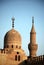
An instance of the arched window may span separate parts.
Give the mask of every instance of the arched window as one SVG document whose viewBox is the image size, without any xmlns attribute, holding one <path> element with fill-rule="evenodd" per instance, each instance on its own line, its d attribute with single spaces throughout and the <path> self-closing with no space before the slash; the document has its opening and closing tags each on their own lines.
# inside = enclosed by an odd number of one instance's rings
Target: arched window
<svg viewBox="0 0 44 65">
<path fill-rule="evenodd" d="M 5 54 L 5 49 L 4 52 Z"/>
<path fill-rule="evenodd" d="M 18 57 L 18 61 L 20 61 L 20 54 Z"/>
<path fill-rule="evenodd" d="M 13 44 L 12 47 L 13 49 Z"/>
<path fill-rule="evenodd" d="M 9 48 L 9 45 L 7 45 L 7 48 Z"/>
<path fill-rule="evenodd" d="M 21 46 L 19 46 L 19 49 L 21 49 Z"/>
<path fill-rule="evenodd" d="M 1 50 L 1 53 L 3 53 L 3 50 Z"/>
<path fill-rule="evenodd" d="M 18 48 L 17 44 L 16 47 L 17 48 Z"/>
<path fill-rule="evenodd" d="M 15 59 L 17 62 L 17 55 L 15 55 Z"/>
</svg>

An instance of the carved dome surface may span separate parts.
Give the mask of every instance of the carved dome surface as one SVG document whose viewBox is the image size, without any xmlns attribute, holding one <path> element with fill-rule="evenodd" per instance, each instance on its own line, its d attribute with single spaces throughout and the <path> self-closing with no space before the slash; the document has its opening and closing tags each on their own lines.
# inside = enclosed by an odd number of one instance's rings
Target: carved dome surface
<svg viewBox="0 0 44 65">
<path fill-rule="evenodd" d="M 17 41 L 15 42 L 20 42 L 21 44 L 21 37 L 19 33 L 20 32 L 15 31 L 17 30 L 12 29 L 11 30 L 7 32 L 4 38 L 4 44 L 8 43 L 9 42 L 13 43 L 13 42 Z"/>
</svg>

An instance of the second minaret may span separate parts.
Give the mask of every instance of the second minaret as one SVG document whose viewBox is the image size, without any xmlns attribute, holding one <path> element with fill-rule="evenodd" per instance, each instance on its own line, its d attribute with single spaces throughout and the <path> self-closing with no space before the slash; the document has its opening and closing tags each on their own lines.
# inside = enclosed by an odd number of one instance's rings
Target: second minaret
<svg viewBox="0 0 44 65">
<path fill-rule="evenodd" d="M 30 52 L 30 57 L 36 57 L 36 53 L 38 46 L 36 43 L 36 33 L 34 27 L 34 17 L 32 17 L 32 28 L 30 34 L 30 42 L 28 46 L 28 48 Z"/>
</svg>

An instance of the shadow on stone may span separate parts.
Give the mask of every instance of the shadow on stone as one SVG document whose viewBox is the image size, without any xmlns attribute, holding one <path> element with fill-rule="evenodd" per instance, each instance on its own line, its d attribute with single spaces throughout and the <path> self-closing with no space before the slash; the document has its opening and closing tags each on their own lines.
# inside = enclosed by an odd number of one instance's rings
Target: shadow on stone
<svg viewBox="0 0 44 65">
<path fill-rule="evenodd" d="M 25 60 L 18 65 L 44 65 L 44 61 L 34 62 L 30 62 L 27 60 Z"/>
</svg>

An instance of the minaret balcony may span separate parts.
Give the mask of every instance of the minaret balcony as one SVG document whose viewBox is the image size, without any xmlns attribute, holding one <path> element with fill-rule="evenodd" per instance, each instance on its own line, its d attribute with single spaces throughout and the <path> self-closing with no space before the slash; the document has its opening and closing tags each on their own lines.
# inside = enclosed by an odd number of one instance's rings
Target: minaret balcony
<svg viewBox="0 0 44 65">
<path fill-rule="evenodd" d="M 28 47 L 29 50 L 37 50 L 38 46 L 37 44 L 29 44 Z"/>
</svg>

